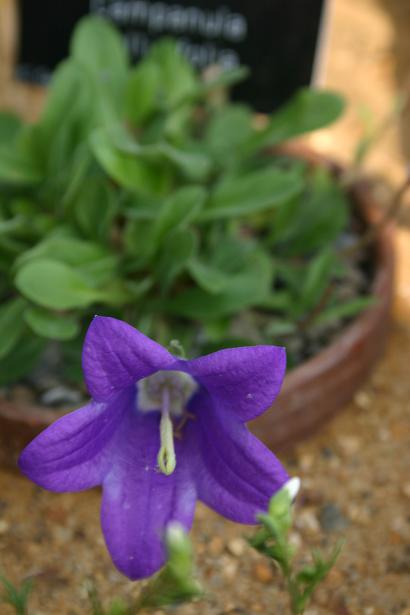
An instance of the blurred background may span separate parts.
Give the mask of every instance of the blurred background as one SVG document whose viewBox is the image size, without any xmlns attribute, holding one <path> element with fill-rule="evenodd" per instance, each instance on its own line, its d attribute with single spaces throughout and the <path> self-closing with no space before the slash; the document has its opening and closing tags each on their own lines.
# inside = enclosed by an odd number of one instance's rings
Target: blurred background
<svg viewBox="0 0 410 615">
<path fill-rule="evenodd" d="M 284 457 L 290 473 L 301 475 L 303 485 L 293 536 L 294 543 L 304 547 L 332 545 L 340 534 L 346 536 L 347 543 L 339 564 L 317 593 L 307 615 L 410 615 L 409 593 L 410 557 L 410 428 L 409 415 L 410 381 L 408 372 L 410 361 L 410 193 L 399 216 L 396 238 L 397 264 L 394 319 L 387 353 L 368 383 L 357 395 L 347 410 L 316 436 Z M 405 177 L 410 159 L 410 105 L 405 101 L 410 95 L 410 0 L 331 0 L 319 79 L 322 86 L 341 92 L 349 102 L 345 116 L 333 126 L 309 136 L 311 147 L 349 164 L 359 141 L 369 128 L 381 132 L 365 163 L 365 172 L 374 178 L 377 193 L 386 208 Z M 19 477 L 0 471 L 0 566 L 14 581 L 34 574 L 38 590 L 33 598 L 33 615 L 72 615 L 84 613 L 83 578 L 91 576 L 98 584 L 104 598 L 134 590 L 113 568 L 106 553 L 97 523 L 99 500 L 97 493 L 56 495 L 41 491 Z M 243 538 L 244 530 L 199 507 L 194 536 L 202 575 L 211 593 L 211 601 L 203 606 L 181 606 L 171 611 L 179 615 L 199 613 L 206 615 L 287 613 L 286 599 L 271 568 L 248 548 Z M 42 92 L 35 86 L 28 95 L 22 85 L 0 90 L 0 104 L 34 118 L 41 106 Z M 3 83 L 7 76 L 7 53 L 13 2 L 0 0 L 0 76 Z M 8 607 L 0 607 L 1 615 L 9 615 Z"/>
</svg>

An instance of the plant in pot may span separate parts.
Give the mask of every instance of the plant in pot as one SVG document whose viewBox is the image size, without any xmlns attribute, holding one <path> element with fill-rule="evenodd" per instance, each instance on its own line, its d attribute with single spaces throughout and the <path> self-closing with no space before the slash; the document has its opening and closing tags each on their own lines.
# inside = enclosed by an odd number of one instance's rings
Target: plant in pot
<svg viewBox="0 0 410 615">
<path fill-rule="evenodd" d="M 55 70 L 43 113 L 35 124 L 26 124 L 7 112 L 0 115 L 0 370 L 3 459 L 9 462 L 27 440 L 57 416 L 57 412 L 80 405 L 83 397 L 80 355 L 85 330 L 95 313 L 121 318 L 164 345 L 193 358 L 221 348 L 271 343 L 287 346 L 290 375 L 306 384 L 302 364 L 313 364 L 313 371 L 341 373 L 334 353 L 325 360 L 325 371 L 316 355 L 342 333 L 346 343 L 336 356 L 348 361 L 355 349 L 360 365 L 353 372 L 352 385 L 340 384 L 338 404 L 350 393 L 372 360 L 375 342 L 366 341 L 388 312 L 389 282 L 384 271 L 382 281 L 376 275 L 380 255 L 390 263 L 387 243 L 375 250 L 353 249 L 367 225 L 363 192 L 346 190 L 333 166 L 282 146 L 286 141 L 335 121 L 343 111 L 343 100 L 334 93 L 304 89 L 269 117 L 257 117 L 248 106 L 227 101 L 226 88 L 247 76 L 244 69 L 198 76 L 170 39 L 158 42 L 137 66 L 131 66 L 119 33 L 100 18 L 86 18 L 77 26 L 71 42 L 69 58 Z M 268 443 L 282 444 L 293 435 L 295 405 L 315 425 L 325 412 L 314 393 L 301 401 L 300 390 L 294 385 L 286 387 L 279 408 L 291 410 L 283 435 L 269 416 L 254 426 Z M 371 324 L 346 336 L 346 324 L 370 305 Z M 375 304 L 372 289 L 375 278 L 383 301 Z M 312 385 L 315 392 L 321 389 L 324 381 Z M 326 404 L 335 407 L 328 390 Z M 364 367 L 360 347 L 367 352 Z M 298 432 L 308 430 L 304 422 Z M 314 407 L 322 408 L 317 418 Z"/>
</svg>

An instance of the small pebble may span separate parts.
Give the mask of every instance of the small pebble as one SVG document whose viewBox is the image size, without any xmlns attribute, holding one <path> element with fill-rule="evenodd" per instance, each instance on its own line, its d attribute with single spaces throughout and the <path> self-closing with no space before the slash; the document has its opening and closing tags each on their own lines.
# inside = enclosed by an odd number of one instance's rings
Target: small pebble
<svg viewBox="0 0 410 615">
<path fill-rule="evenodd" d="M 344 577 L 340 570 L 336 568 L 332 568 L 329 572 L 327 576 L 327 581 L 326 581 L 329 586 L 335 588 L 343 586 L 344 581 Z"/>
<path fill-rule="evenodd" d="M 10 526 L 8 522 L 5 520 L 0 520 L 0 535 L 7 533 L 7 530 L 8 532 Z"/>
<path fill-rule="evenodd" d="M 349 517 L 352 521 L 361 525 L 366 525 L 370 522 L 371 518 L 371 513 L 367 508 L 362 505 L 356 504 L 349 504 L 347 511 Z"/>
<path fill-rule="evenodd" d="M 305 508 L 300 511 L 295 520 L 295 524 L 298 529 L 311 531 L 312 532 L 318 532 L 320 528 L 319 522 L 317 518 L 313 509 Z"/>
<path fill-rule="evenodd" d="M 371 399 L 368 393 L 361 391 L 355 395 L 354 400 L 355 404 L 361 408 L 362 409 L 366 409 L 370 407 L 371 403 Z"/>
<path fill-rule="evenodd" d="M 244 553 L 246 548 L 246 544 L 244 540 L 240 538 L 236 538 L 231 540 L 228 542 L 227 548 L 230 553 L 236 557 L 241 557 Z"/>
<path fill-rule="evenodd" d="M 232 559 L 228 561 L 224 562 L 223 569 L 223 575 L 226 580 L 231 581 L 236 577 L 238 570 L 238 562 Z"/>
<path fill-rule="evenodd" d="M 225 546 L 223 540 L 218 536 L 213 536 L 211 540 L 209 541 L 208 546 L 208 550 L 211 555 L 215 556 L 220 555 L 223 551 Z"/>
<path fill-rule="evenodd" d="M 289 535 L 289 542 L 297 551 L 302 545 L 302 539 L 301 535 L 297 532 L 296 531 L 292 531 Z"/>
<path fill-rule="evenodd" d="M 253 570 L 253 575 L 256 580 L 262 583 L 267 584 L 271 583 L 273 579 L 273 573 L 271 567 L 267 563 L 263 562 L 259 562 L 254 565 Z"/>
<path fill-rule="evenodd" d="M 402 487 L 402 492 L 406 497 L 410 498 L 410 482 L 406 482 Z"/>
<path fill-rule="evenodd" d="M 299 463 L 300 467 L 303 471 L 308 471 L 312 468 L 314 459 L 313 455 L 309 454 L 305 454 L 300 457 Z"/>
<path fill-rule="evenodd" d="M 80 403 L 82 399 L 82 395 L 80 391 L 63 386 L 58 386 L 49 390 L 42 394 L 41 398 L 41 402 L 45 405 L 50 406 L 60 406 L 65 405 L 76 404 Z"/>
<path fill-rule="evenodd" d="M 391 529 L 397 532 L 405 534 L 407 530 L 407 522 L 405 518 L 403 517 L 396 517 L 392 520 L 391 525 Z"/>
<path fill-rule="evenodd" d="M 391 440 L 391 435 L 390 431 L 386 428 L 380 428 L 378 431 L 378 436 L 380 441 L 385 442 Z"/>
<path fill-rule="evenodd" d="M 338 438 L 338 443 L 343 454 L 347 456 L 353 455 L 357 453 L 360 449 L 361 443 L 360 439 L 354 436 L 342 436 Z"/>
<path fill-rule="evenodd" d="M 320 525 L 324 531 L 337 531 L 345 529 L 348 527 L 349 523 L 348 521 L 337 504 L 332 503 L 328 503 L 321 508 L 319 512 L 319 519 Z"/>
<path fill-rule="evenodd" d="M 61 543 L 67 543 L 72 540 L 73 536 L 73 534 L 71 530 L 67 528 L 59 526 L 55 526 L 53 529 L 53 533 L 56 540 L 57 541 Z"/>
</svg>

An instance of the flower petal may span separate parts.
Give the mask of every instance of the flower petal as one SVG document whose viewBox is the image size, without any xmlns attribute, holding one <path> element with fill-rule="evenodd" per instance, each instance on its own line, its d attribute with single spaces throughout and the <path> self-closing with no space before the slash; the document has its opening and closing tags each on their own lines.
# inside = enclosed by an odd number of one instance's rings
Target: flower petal
<svg viewBox="0 0 410 615">
<path fill-rule="evenodd" d="M 109 449 L 115 434 L 133 397 L 129 391 L 121 394 L 108 404 L 91 403 L 60 418 L 32 441 L 21 453 L 18 464 L 22 472 L 39 485 L 49 490 L 59 492 L 84 490 L 100 484 L 110 467 L 111 462 Z"/>
<path fill-rule="evenodd" d="M 275 346 L 255 346 L 238 348 L 226 349 L 186 362 L 184 369 L 199 381 L 217 401 L 218 405 L 232 412 L 244 422 L 254 419 L 269 408 L 279 393 L 284 378 L 286 366 L 286 353 L 284 348 Z"/>
<path fill-rule="evenodd" d="M 184 441 L 176 442 L 177 467 L 171 475 L 166 476 L 158 472 L 157 463 L 157 456 L 159 448 L 159 417 L 155 412 L 141 417 L 136 415 L 123 424 L 121 437 L 116 441 L 122 445 L 117 452 L 117 461 L 103 484 L 103 497 L 101 515 L 102 526 L 108 548 L 115 564 L 120 571 L 133 580 L 149 576 L 158 570 L 165 563 L 165 554 L 163 544 L 163 537 L 166 525 L 171 521 L 178 521 L 188 530 L 192 523 L 195 507 L 196 493 L 191 474 L 191 469 L 184 454 Z"/>
<path fill-rule="evenodd" d="M 192 407 L 197 418 L 187 426 L 191 434 L 191 441 L 196 443 L 196 455 L 192 455 L 198 498 L 220 514 L 236 522 L 251 524 L 256 522 L 256 514 L 267 510 L 270 498 L 284 485 L 289 478 L 285 470 L 273 453 L 248 431 L 247 427 L 230 413 L 222 420 L 209 395 L 203 392 L 193 400 Z"/>
<path fill-rule="evenodd" d="M 83 350 L 83 369 L 87 386 L 92 397 L 98 401 L 107 401 L 113 393 L 130 385 L 160 369 L 165 369 L 175 362 L 175 358 L 163 347 L 147 337 L 125 322 L 113 318 L 95 316 L 87 332 Z"/>
</svg>

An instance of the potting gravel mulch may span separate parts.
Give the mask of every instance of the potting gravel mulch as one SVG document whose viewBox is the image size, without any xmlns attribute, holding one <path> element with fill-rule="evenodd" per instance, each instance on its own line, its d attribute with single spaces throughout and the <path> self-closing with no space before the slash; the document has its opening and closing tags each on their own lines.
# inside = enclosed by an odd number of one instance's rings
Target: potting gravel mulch
<svg viewBox="0 0 410 615">
<path fill-rule="evenodd" d="M 410 425 L 408 410 L 410 397 L 410 326 L 395 324 L 386 356 L 366 386 L 356 396 L 349 408 L 315 437 L 281 458 L 291 474 L 301 476 L 303 487 L 297 504 L 292 539 L 300 548 L 302 559 L 312 547 L 331 548 L 340 536 L 346 537 L 346 545 L 338 564 L 316 593 L 306 615 L 410 615 L 409 589 L 410 557 Z M 106 552 L 99 526 L 99 492 L 94 491 L 77 494 L 53 494 L 43 491 L 18 475 L 0 471 L 0 568 L 15 583 L 28 576 L 34 576 L 35 586 L 31 601 L 31 615 L 84 615 L 89 612 L 84 581 L 91 578 L 100 590 L 102 598 L 108 601 L 117 595 L 128 596 L 137 594 L 139 585 L 125 580 L 113 567 Z M 171 613 L 178 615 L 255 615 L 259 613 L 279 615 L 289 613 L 287 598 L 278 574 L 263 557 L 252 551 L 245 540 L 254 530 L 226 521 L 200 504 L 197 511 L 193 534 L 199 576 L 208 591 L 206 599 L 195 604 L 155 611 L 156 615 Z M 0 615 L 11 615 L 10 607 L 0 606 Z"/>
</svg>

